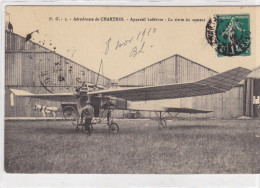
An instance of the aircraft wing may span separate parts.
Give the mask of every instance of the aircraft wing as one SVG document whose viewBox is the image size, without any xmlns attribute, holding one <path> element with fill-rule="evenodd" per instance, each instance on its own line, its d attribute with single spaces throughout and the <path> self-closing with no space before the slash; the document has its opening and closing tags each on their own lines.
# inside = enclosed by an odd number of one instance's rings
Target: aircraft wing
<svg viewBox="0 0 260 188">
<path fill-rule="evenodd" d="M 186 113 L 190 113 L 194 114 L 199 113 L 209 113 L 213 111 L 205 110 L 194 109 L 188 108 L 174 108 L 170 107 L 165 109 L 167 109 L 167 112 L 171 112 Z"/>
<path fill-rule="evenodd" d="M 195 109 L 183 107 L 170 107 L 157 105 L 155 104 L 139 103 L 127 101 L 127 108 L 122 110 L 126 110 L 141 111 L 161 112 L 169 112 L 186 113 L 206 113 L 213 112 L 208 110 Z"/>
<path fill-rule="evenodd" d="M 59 102 L 63 101 L 67 101 L 67 99 L 70 103 L 72 99 L 75 99 L 75 95 L 74 97 L 73 93 L 65 93 L 49 94 L 34 94 L 23 90 L 11 89 L 10 89 L 13 94 L 14 92 L 14 95 L 24 97 L 28 97 L 37 99 L 41 99 L 53 101 L 59 101 Z"/>
<path fill-rule="evenodd" d="M 188 108 L 184 108 L 170 107 L 157 107 L 153 108 L 153 107 L 151 108 L 136 108 L 128 109 L 126 110 L 139 111 L 143 111 L 160 112 L 168 112 L 185 113 L 195 114 L 200 113 L 209 113 L 214 111 L 204 110 Z"/>
<path fill-rule="evenodd" d="M 132 101 L 141 101 L 152 100 L 169 99 L 180 98 L 197 96 L 208 95 L 217 93 L 221 93 L 229 90 L 236 85 L 248 75 L 251 71 L 242 67 L 238 67 L 230 70 L 202 80 L 193 83 L 171 84 L 163 85 L 132 88 L 124 88 L 113 90 L 105 90 L 88 93 L 94 95 L 98 94 L 115 96 L 116 97 L 121 98 Z"/>
</svg>

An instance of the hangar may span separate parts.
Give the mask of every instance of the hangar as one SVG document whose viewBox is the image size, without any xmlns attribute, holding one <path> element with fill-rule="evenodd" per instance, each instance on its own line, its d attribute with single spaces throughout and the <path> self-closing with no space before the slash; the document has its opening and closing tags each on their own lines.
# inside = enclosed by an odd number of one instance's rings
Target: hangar
<svg viewBox="0 0 260 188">
<path fill-rule="evenodd" d="M 6 30 L 5 35 L 5 117 L 41 117 L 40 113 L 33 110 L 34 103 L 27 98 L 12 97 L 10 89 L 20 89 L 34 93 L 51 93 L 72 92 L 74 86 L 79 85 L 81 81 L 87 81 L 85 82 L 95 83 L 99 75 L 98 84 L 101 85 L 108 86 L 111 80 L 81 65 L 38 44 L 32 41 L 25 42 L 25 38 L 16 34 Z M 35 101 L 39 104 L 50 106 L 58 106 L 61 105 L 50 101 Z"/>
<path fill-rule="evenodd" d="M 7 31 L 5 33 L 5 117 L 38 117 L 42 115 L 39 112 L 33 111 L 33 103 L 28 99 L 13 97 L 10 91 L 10 88 L 25 90 L 34 93 L 50 93 L 71 92 L 74 86 L 78 85 L 82 81 L 94 83 L 99 75 L 98 84 L 106 86 L 110 86 L 111 80 L 55 52 L 31 41 L 25 42 L 25 38 L 14 33 Z M 224 93 L 204 96 L 158 101 L 155 102 L 158 104 L 167 104 L 168 106 L 183 107 L 207 110 L 211 110 L 214 112 L 207 114 L 196 114 L 192 115 L 188 114 L 182 115 L 182 117 L 189 118 L 236 118 L 244 115 L 252 117 L 256 116 L 256 104 L 259 104 L 260 88 L 260 67 L 256 67 L 253 71 L 245 80 L 229 91 Z M 217 74 L 217 72 L 181 56 L 176 54 L 142 69 L 121 78 L 118 81 L 119 86 L 126 87 L 151 86 L 163 84 L 193 82 Z M 56 106 L 61 105 L 54 102 L 46 101 L 36 101 L 48 106 Z M 143 117 L 152 117 L 154 113 L 148 112 L 141 112 Z M 122 118 L 127 111 L 117 111 L 115 115 Z"/>
<path fill-rule="evenodd" d="M 207 110 L 212 110 L 213 112 L 206 114 L 181 114 L 182 117 L 189 118 L 236 118 L 244 115 L 251 117 L 257 116 L 255 103 L 259 104 L 259 100 L 260 90 L 259 86 L 260 82 L 260 67 L 258 67 L 249 75 L 247 79 L 243 81 L 238 85 L 227 92 L 218 94 L 186 98 L 157 101 L 158 105 L 174 106 Z M 217 74 L 217 72 L 190 60 L 180 55 L 176 54 L 133 73 L 123 77 L 118 80 L 118 85 L 124 87 L 147 86 L 152 86 L 164 84 L 192 82 L 200 80 Z M 153 113 L 147 112 L 141 112 L 142 116 L 149 117 L 153 116 Z"/>
</svg>

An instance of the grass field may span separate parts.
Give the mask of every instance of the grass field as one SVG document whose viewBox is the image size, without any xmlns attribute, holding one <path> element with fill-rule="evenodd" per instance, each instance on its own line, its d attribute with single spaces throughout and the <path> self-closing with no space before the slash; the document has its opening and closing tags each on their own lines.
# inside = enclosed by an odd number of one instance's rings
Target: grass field
<svg viewBox="0 0 260 188">
<path fill-rule="evenodd" d="M 58 121 L 11 121 L 5 122 L 5 170 L 10 173 L 100 173 L 105 174 L 109 173 L 116 174 L 120 173 L 129 174 L 137 173 L 142 174 L 196 174 L 201 173 L 205 174 L 214 173 L 260 173 L 260 120 L 201 120 L 193 121 L 189 120 L 168 121 L 168 128 L 163 130 L 159 131 L 156 122 L 147 120 L 120 120 L 118 122 L 120 129 L 120 134 L 108 136 L 106 126 L 94 126 L 94 133 L 90 136 L 77 132 L 70 122 Z"/>
</svg>

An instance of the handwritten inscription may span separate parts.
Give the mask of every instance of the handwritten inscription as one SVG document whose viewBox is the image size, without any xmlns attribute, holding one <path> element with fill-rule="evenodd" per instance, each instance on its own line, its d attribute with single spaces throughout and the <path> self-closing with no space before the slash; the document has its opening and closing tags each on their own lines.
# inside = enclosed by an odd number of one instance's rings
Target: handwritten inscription
<svg viewBox="0 0 260 188">
<path fill-rule="evenodd" d="M 130 57 L 136 57 L 138 54 L 143 53 L 144 53 L 143 48 L 144 50 L 145 43 L 144 41 L 140 49 L 136 48 L 138 47 L 136 46 L 132 49 L 130 53 Z"/>
<path fill-rule="evenodd" d="M 138 34 L 134 35 L 133 35 L 128 38 L 124 40 L 116 40 L 111 38 L 113 37 L 108 38 L 108 39 L 105 43 L 105 55 L 107 55 L 112 52 L 115 52 L 119 50 L 125 48 L 123 49 L 129 50 L 130 47 L 129 57 L 131 58 L 135 58 L 138 55 L 144 53 L 145 53 L 145 47 L 147 51 L 148 46 L 153 47 L 153 45 L 146 45 L 153 34 L 155 34 L 157 30 L 155 29 L 157 28 L 146 28 L 136 33 Z"/>
<path fill-rule="evenodd" d="M 106 46 L 105 55 L 107 55 L 109 51 L 110 45 L 112 38 L 109 38 L 106 43 Z"/>
<path fill-rule="evenodd" d="M 126 46 L 132 42 L 133 40 L 133 36 L 131 39 L 123 41 L 124 42 L 117 41 L 117 43 L 115 49 L 116 50 L 119 48 L 123 47 L 121 46 Z"/>
</svg>

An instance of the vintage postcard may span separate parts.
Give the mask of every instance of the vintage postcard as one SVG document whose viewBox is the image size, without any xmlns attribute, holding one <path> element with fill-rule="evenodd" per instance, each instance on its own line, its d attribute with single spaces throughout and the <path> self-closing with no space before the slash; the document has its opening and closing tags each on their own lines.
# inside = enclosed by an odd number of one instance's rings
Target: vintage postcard
<svg viewBox="0 0 260 188">
<path fill-rule="evenodd" d="M 5 6 L 5 29 L 4 33 L 5 53 L 4 138 L 4 171 L 9 174 L 25 173 L 34 174 L 42 173 L 59 174 L 220 174 L 260 174 L 260 64 L 260 7 L 165 7 L 77 6 Z"/>
</svg>

